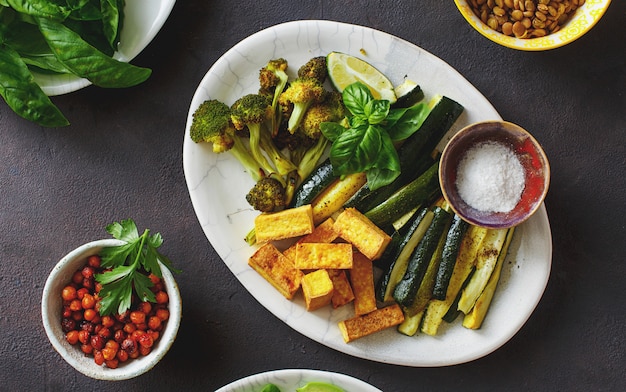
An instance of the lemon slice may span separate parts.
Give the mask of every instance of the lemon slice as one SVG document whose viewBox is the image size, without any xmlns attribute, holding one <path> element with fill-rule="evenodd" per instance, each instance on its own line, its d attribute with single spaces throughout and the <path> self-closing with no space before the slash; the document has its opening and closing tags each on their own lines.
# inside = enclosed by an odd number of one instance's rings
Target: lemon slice
<svg viewBox="0 0 626 392">
<path fill-rule="evenodd" d="M 397 100 L 393 84 L 383 73 L 367 62 L 351 55 L 339 52 L 332 52 L 327 55 L 328 76 L 331 82 L 336 89 L 341 92 L 349 85 L 358 81 L 364 83 L 370 90 L 375 99 L 382 99 L 387 100 L 393 103 Z"/>
</svg>

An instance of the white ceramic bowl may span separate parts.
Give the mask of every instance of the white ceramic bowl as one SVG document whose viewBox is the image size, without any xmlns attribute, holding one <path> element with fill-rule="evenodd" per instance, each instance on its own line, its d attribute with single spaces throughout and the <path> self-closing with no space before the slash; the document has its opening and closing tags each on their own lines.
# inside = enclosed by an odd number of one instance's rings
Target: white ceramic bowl
<svg viewBox="0 0 626 392">
<path fill-rule="evenodd" d="M 604 14 L 610 3 L 610 0 L 587 0 L 583 5 L 579 7 L 560 29 L 556 32 L 542 37 L 521 39 L 514 36 L 508 36 L 491 28 L 486 24 L 472 11 L 471 2 L 466 0 L 455 0 L 455 3 L 463 16 L 472 27 L 481 34 L 496 43 L 511 48 L 526 51 L 542 51 L 557 48 L 570 43 L 587 33 L 600 19 Z"/>
<path fill-rule="evenodd" d="M 161 264 L 162 275 L 169 298 L 169 308 L 170 316 L 164 329 L 148 355 L 122 363 L 117 368 L 113 369 L 98 365 L 94 361 L 93 356 L 87 356 L 81 351 L 79 346 L 70 345 L 65 339 L 65 335 L 61 326 L 61 318 L 63 302 L 61 296 L 62 289 L 70 282 L 75 271 L 85 264 L 87 257 L 98 254 L 102 248 L 123 244 L 123 242 L 115 239 L 105 239 L 91 242 L 83 245 L 72 251 L 60 260 L 51 272 L 45 284 L 42 299 L 42 320 L 47 335 L 52 345 L 65 361 L 81 373 L 95 379 L 115 381 L 129 379 L 140 375 L 150 370 L 160 361 L 170 348 L 176 337 L 180 324 L 182 312 L 182 305 L 179 289 L 170 271 Z"/>
<path fill-rule="evenodd" d="M 121 32 L 119 48 L 113 57 L 118 60 L 128 62 L 135 58 L 149 44 L 159 31 L 169 16 L 176 0 L 127 0 L 124 10 L 124 24 Z M 34 74 L 35 81 L 48 96 L 63 95 L 86 87 L 92 84 L 86 79 L 67 74 L 58 75 Z"/>
</svg>

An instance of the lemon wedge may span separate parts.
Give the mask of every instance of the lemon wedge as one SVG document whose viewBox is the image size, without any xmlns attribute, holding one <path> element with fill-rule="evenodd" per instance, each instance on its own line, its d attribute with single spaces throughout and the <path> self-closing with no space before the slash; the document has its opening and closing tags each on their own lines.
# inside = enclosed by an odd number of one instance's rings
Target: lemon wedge
<svg viewBox="0 0 626 392">
<path fill-rule="evenodd" d="M 389 79 L 381 72 L 369 63 L 357 57 L 341 52 L 330 52 L 327 56 L 327 61 L 328 75 L 331 82 L 337 91 L 341 92 L 349 85 L 358 81 L 363 83 L 368 87 L 375 99 L 383 99 L 393 103 L 397 100 L 393 85 Z"/>
</svg>

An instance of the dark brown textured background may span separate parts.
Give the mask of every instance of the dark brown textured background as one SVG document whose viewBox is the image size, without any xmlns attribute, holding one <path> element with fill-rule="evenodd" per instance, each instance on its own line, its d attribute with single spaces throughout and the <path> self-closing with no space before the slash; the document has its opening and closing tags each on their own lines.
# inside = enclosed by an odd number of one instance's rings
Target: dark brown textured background
<svg viewBox="0 0 626 392">
<path fill-rule="evenodd" d="M 73 124 L 63 129 L 44 129 L 19 118 L 0 100 L 0 391 L 45 391 L 196 390 L 211 391 L 240 378 L 263 371 L 295 367 L 335 371 L 360 378 L 385 391 L 614 391 L 626 389 L 626 299 L 625 148 L 626 118 L 626 1 L 614 0 L 605 16 L 585 37 L 564 47 L 542 53 L 522 52 L 500 47 L 480 35 L 466 23 L 452 1 L 329 1 L 299 2 L 275 0 L 271 2 L 180 0 L 159 35 L 132 63 L 154 69 L 148 82 L 128 90 L 106 90 L 90 87 L 71 94 L 52 98 Z M 336 352 L 297 333 L 259 305 L 235 279 L 208 243 L 193 212 L 182 171 L 182 146 L 186 116 L 192 95 L 207 70 L 226 50 L 248 35 L 275 24 L 296 19 L 325 19 L 359 24 L 391 33 L 424 48 L 456 68 L 489 99 L 503 117 L 530 130 L 544 146 L 552 165 L 552 181 L 546 204 L 553 234 L 553 269 L 545 294 L 530 319 L 513 339 L 487 357 L 465 364 L 441 368 L 410 368 L 377 363 Z M 61 257 L 80 244 L 107 236 L 105 224 L 130 217 L 166 238 L 162 250 L 186 272 L 177 277 L 183 298 L 183 318 L 178 338 L 168 355 L 151 372 L 127 382 L 105 382 L 88 379 L 64 362 L 48 342 L 41 323 L 40 297 L 47 274 Z"/>
</svg>

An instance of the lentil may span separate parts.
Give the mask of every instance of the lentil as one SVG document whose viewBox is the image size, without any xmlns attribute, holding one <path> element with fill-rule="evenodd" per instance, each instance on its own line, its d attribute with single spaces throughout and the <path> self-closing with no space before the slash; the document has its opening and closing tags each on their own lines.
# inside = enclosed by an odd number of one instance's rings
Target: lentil
<svg viewBox="0 0 626 392">
<path fill-rule="evenodd" d="M 586 0 L 468 0 L 474 13 L 486 24 L 492 29 L 508 36 L 514 36 L 518 38 L 530 38 L 541 37 L 559 31 L 562 26 L 573 14 L 576 9 L 584 4 Z"/>
<path fill-rule="evenodd" d="M 80 348 L 83 353 L 93 357 L 95 363 L 112 369 L 129 360 L 148 355 L 164 327 L 169 315 L 168 305 L 169 299 L 161 279 L 151 273 L 149 277 L 153 284 L 152 290 L 155 295 L 156 303 L 143 302 L 134 296 L 133 301 L 136 305 L 129 311 L 113 316 L 102 316 L 98 313 L 99 301 L 98 293 L 101 287 L 95 280 L 95 275 L 103 271 L 99 256 L 91 256 L 86 259 L 85 265 L 74 273 L 70 281 L 60 292 L 63 303 L 61 314 L 61 326 L 67 342 Z"/>
</svg>

